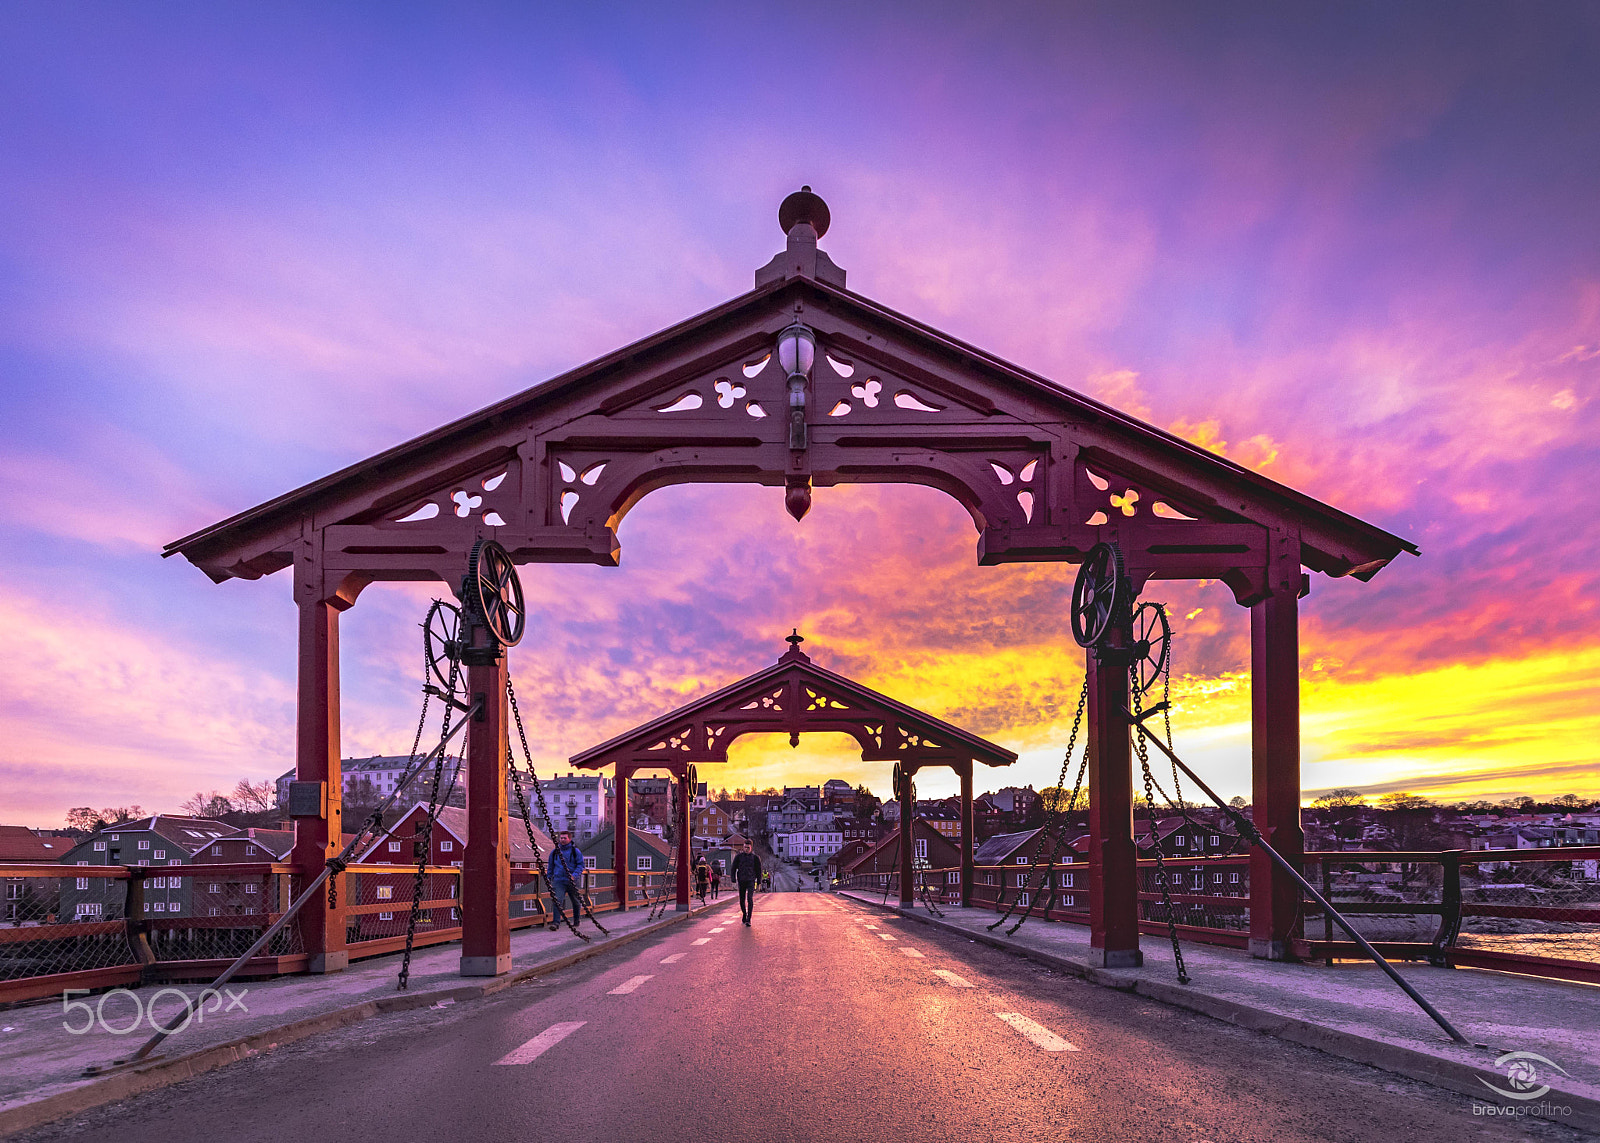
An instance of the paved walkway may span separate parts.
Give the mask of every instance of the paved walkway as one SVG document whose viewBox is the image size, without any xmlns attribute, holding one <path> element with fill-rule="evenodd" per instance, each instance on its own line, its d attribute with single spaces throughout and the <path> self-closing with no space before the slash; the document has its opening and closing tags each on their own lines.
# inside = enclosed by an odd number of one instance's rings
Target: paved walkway
<svg viewBox="0 0 1600 1143">
<path fill-rule="evenodd" d="M 207 1007 L 221 1008 L 170 1037 L 156 1052 L 168 1060 L 305 1023 L 317 1032 L 385 1011 L 453 1002 L 493 991 L 524 975 L 534 974 L 689 917 L 669 909 L 664 919 L 649 923 L 647 909 L 598 914 L 611 936 L 601 936 L 586 920 L 580 928 L 595 939 L 587 946 L 564 928 L 554 933 L 540 927 L 519 930 L 512 935 L 513 972 L 497 978 L 466 978 L 459 975 L 460 943 L 440 944 L 415 951 L 411 963 L 410 987 L 406 993 L 396 992 L 399 953 L 358 961 L 341 973 L 238 982 L 229 987 L 240 999 L 225 999 Z M 65 1014 L 58 998 L 0 1011 L 0 1123 L 8 1111 L 103 1081 L 83 1077 L 85 1067 L 106 1065 L 135 1051 L 152 1032 L 148 1016 L 136 1030 L 118 1035 L 104 1027 L 128 1027 L 135 1018 L 135 996 L 142 1007 L 155 1001 L 158 1020 L 167 1024 L 182 1012 L 183 1002 L 169 990 L 162 996 L 158 985 L 87 996 L 88 1005 L 101 1006 L 105 1023 L 80 1009 Z M 189 997 L 198 997 L 203 985 L 187 984 L 179 986 Z M 708 908 L 727 906 L 733 899 L 726 897 Z M 67 1030 L 92 1023 L 82 1034 Z"/>
<path fill-rule="evenodd" d="M 1447 969 L 1415 964 L 1395 965 L 1408 981 L 1479 1048 L 1459 1048 L 1375 965 L 1356 962 L 1292 964 L 1263 961 L 1236 950 L 1184 943 L 1182 949 L 1192 983 L 1178 984 L 1170 944 L 1164 937 L 1141 935 L 1144 967 L 1136 970 L 1090 969 L 1088 928 L 1077 924 L 1029 919 L 1013 938 L 1004 935 L 1011 922 L 989 932 L 998 915 L 989 909 L 942 906 L 945 925 L 976 939 L 1059 960 L 1069 969 L 1105 985 L 1123 988 L 1358 1059 L 1359 1040 L 1371 1045 L 1362 1061 L 1416 1075 L 1397 1064 L 1404 1054 L 1419 1054 L 1456 1067 L 1441 1070 L 1463 1075 L 1463 1064 L 1508 1087 L 1494 1061 L 1508 1052 L 1534 1052 L 1568 1072 L 1563 1077 L 1538 1064 L 1539 1081 L 1570 1095 L 1600 1102 L 1600 987 L 1472 969 Z M 842 894 L 882 908 L 883 895 L 847 890 Z M 899 911 L 891 899 L 889 908 L 920 920 L 934 921 L 924 905 Z M 1316 1028 L 1331 1033 L 1326 1044 L 1316 1044 Z M 1385 1057 L 1380 1048 L 1401 1049 Z"/>
</svg>

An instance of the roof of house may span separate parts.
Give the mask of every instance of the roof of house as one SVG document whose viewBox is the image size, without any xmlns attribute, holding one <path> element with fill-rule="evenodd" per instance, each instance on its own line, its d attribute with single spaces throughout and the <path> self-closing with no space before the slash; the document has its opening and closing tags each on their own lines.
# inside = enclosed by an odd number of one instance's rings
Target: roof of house
<svg viewBox="0 0 1600 1143">
<path fill-rule="evenodd" d="M 1038 828 L 1028 830 L 994 835 L 987 839 L 974 851 L 973 862 L 977 865 L 992 865 L 1001 863 L 1029 842 L 1042 831 Z"/>
<path fill-rule="evenodd" d="M 108 826 L 101 833 L 114 833 L 150 831 L 193 854 L 218 838 L 235 836 L 243 832 L 236 827 L 215 820 L 173 815 L 156 815 Z"/>
<path fill-rule="evenodd" d="M 258 845 L 274 858 L 280 860 L 285 859 L 294 847 L 294 830 L 271 830 L 251 827 L 240 834 L 214 840 L 194 852 L 196 856 L 221 855 L 229 851 L 234 844 L 247 842 Z"/>
<path fill-rule="evenodd" d="M 508 860 L 513 863 L 531 863 L 535 861 L 535 853 L 528 843 L 529 823 L 514 813 L 508 815 Z M 459 807 L 443 806 L 437 810 L 436 827 L 446 829 L 464 848 L 468 840 L 468 810 Z M 378 851 L 380 845 L 393 840 L 412 840 L 411 829 L 401 830 L 402 824 L 412 820 L 418 810 L 426 811 L 428 804 L 419 801 L 389 828 L 377 837 L 366 849 L 358 860 L 363 861 Z M 537 826 L 531 826 L 532 833 L 541 861 L 555 848 L 552 838 Z M 402 831 L 403 837 L 395 837 L 396 831 Z"/>
<path fill-rule="evenodd" d="M 74 848 L 77 842 L 63 837 L 41 837 L 25 826 L 0 825 L 0 861 L 21 862 L 56 861 Z"/>
</svg>

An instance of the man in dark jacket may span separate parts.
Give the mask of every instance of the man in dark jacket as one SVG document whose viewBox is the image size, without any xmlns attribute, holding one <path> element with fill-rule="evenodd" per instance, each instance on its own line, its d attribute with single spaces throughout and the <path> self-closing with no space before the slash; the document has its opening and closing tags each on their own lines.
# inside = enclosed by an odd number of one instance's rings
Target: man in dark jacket
<svg viewBox="0 0 1600 1143">
<path fill-rule="evenodd" d="M 730 873 L 737 884 L 743 923 L 748 927 L 751 923 L 755 886 L 762 877 L 762 866 L 759 857 L 753 853 L 751 843 L 746 841 L 741 852 L 735 855 L 732 861 Z"/>
<path fill-rule="evenodd" d="M 582 906 L 578 888 L 582 872 L 585 867 L 582 852 L 573 844 L 570 832 L 562 832 L 559 836 L 559 844 L 551 853 L 547 864 L 554 915 L 548 926 L 551 931 L 556 930 L 564 919 L 562 902 L 569 899 L 573 912 L 573 925 L 577 924 L 582 915 Z"/>
</svg>

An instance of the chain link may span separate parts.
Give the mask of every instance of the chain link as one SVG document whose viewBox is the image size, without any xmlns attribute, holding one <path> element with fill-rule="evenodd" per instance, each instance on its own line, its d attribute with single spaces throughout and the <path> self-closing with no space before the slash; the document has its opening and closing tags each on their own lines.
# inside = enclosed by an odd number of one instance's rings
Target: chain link
<svg viewBox="0 0 1600 1143">
<path fill-rule="evenodd" d="M 414 948 L 414 939 L 419 916 L 434 826 L 437 819 L 439 793 L 444 767 L 447 762 L 446 752 L 442 748 L 435 763 L 429 798 L 428 810 L 424 820 L 418 822 L 414 835 L 413 843 L 417 864 L 411 909 L 408 918 L 405 947 L 396 990 L 407 991 L 409 984 L 410 964 Z M 455 695 L 460 675 L 460 661 L 453 658 L 446 692 L 450 695 Z M 448 739 L 454 706 L 446 701 L 442 720 L 441 744 Z M 453 774 L 450 787 L 453 792 L 455 778 Z M 456 771 L 461 767 L 458 760 Z"/>
<path fill-rule="evenodd" d="M 1157 878 L 1166 912 L 1167 926 L 1172 946 L 1178 979 L 1183 985 L 1190 982 L 1179 941 L 1164 856 L 1157 834 L 1156 805 L 1154 799 L 1154 782 L 1148 759 L 1148 746 L 1142 734 L 1134 733 L 1136 751 L 1141 765 L 1149 818 L 1150 842 L 1156 864 Z M 1136 717 L 1141 713 L 1142 693 L 1135 684 L 1131 687 L 1133 702 L 1133 712 Z M 1137 878 L 1137 864 L 1134 872 Z"/>
</svg>

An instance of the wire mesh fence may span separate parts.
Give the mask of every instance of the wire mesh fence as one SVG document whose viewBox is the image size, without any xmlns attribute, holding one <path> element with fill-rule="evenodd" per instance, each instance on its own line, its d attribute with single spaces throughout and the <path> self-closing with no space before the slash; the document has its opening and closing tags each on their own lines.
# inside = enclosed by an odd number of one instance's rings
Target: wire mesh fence
<svg viewBox="0 0 1600 1143">
<path fill-rule="evenodd" d="M 129 874 L 122 867 L 64 867 L 56 865 L 0 864 L 0 885 L 4 885 L 0 916 L 0 983 L 140 964 L 129 938 L 126 909 L 129 893 Z"/>
<path fill-rule="evenodd" d="M 1600 972 L 1600 848 L 1587 847 L 1583 849 L 1495 852 L 1493 858 L 1482 852 L 1463 855 L 1460 874 L 1461 919 L 1454 946 L 1461 953 L 1506 960 L 1532 959 L 1573 962 Z"/>
</svg>

